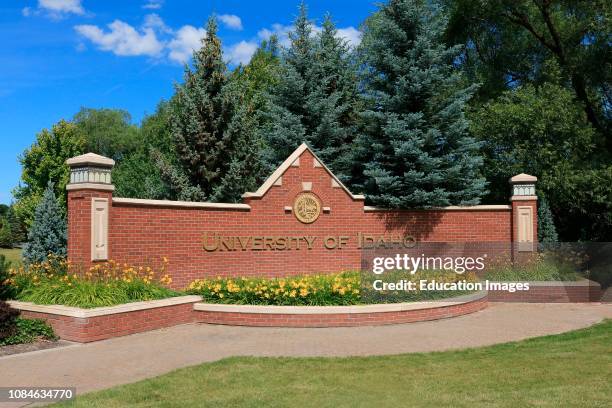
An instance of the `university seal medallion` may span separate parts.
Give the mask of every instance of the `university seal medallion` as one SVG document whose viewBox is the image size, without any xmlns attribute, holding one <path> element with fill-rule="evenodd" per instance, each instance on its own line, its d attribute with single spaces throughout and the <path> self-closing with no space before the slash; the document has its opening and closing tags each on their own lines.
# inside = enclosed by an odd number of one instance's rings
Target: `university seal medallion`
<svg viewBox="0 0 612 408">
<path fill-rule="evenodd" d="M 319 216 L 321 212 L 321 202 L 318 197 L 314 194 L 309 192 L 305 192 L 297 195 L 294 202 L 293 207 L 293 211 L 295 216 L 300 222 L 308 224 L 316 221 Z"/>
</svg>

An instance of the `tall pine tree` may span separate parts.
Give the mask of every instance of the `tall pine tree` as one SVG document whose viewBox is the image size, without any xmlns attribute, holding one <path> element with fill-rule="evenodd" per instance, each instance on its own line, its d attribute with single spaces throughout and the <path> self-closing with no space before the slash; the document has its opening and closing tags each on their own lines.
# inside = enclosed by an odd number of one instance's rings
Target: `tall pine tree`
<svg viewBox="0 0 612 408">
<path fill-rule="evenodd" d="M 467 134 L 468 123 L 464 116 L 464 106 L 474 92 L 473 88 L 459 89 L 460 78 L 452 63 L 460 50 L 456 47 L 446 47 L 441 38 L 446 22 L 437 10 L 428 2 L 421 0 L 392 0 L 366 20 L 360 52 L 363 65 L 368 109 L 364 114 L 365 131 L 359 142 L 363 173 L 360 184 L 372 203 L 390 207 L 423 207 L 477 204 L 485 189 L 485 181 L 479 171 L 482 163 L 478 142 Z"/>
<path fill-rule="evenodd" d="M 321 32 L 315 35 L 312 23 L 308 18 L 306 6 L 302 3 L 299 14 L 294 23 L 294 30 L 289 33 L 291 44 L 282 53 L 279 81 L 273 92 L 270 113 L 270 119 L 264 133 L 268 147 L 268 161 L 274 166 L 284 160 L 297 146 L 306 141 L 332 170 L 342 177 L 350 166 L 350 146 L 356 131 L 356 121 L 360 100 L 357 90 L 357 77 L 350 50 L 345 40 L 341 39 L 330 16 L 326 16 Z"/>
<path fill-rule="evenodd" d="M 252 123 L 252 108 L 241 100 L 240 87 L 230 81 L 226 65 L 223 59 L 220 40 L 217 35 L 217 23 L 215 18 L 211 17 L 208 22 L 202 46 L 193 56 L 193 69 L 185 67 L 184 83 L 176 87 L 176 93 L 171 101 L 170 122 L 178 163 L 173 163 L 157 153 L 156 161 L 166 181 L 180 200 L 239 201 L 241 193 L 256 188 L 259 176 L 260 143 L 255 139 Z"/>
</svg>

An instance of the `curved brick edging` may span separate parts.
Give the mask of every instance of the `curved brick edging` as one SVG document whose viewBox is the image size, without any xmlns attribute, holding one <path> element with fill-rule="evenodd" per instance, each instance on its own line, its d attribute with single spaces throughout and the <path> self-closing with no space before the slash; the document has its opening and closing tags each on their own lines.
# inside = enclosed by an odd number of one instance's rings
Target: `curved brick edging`
<svg viewBox="0 0 612 408">
<path fill-rule="evenodd" d="M 578 303 L 597 302 L 601 300 L 602 293 L 600 284 L 596 282 L 585 279 L 578 281 L 561 281 L 557 282 L 549 281 L 535 281 L 529 282 L 529 290 L 512 292 L 504 291 L 488 291 L 488 297 L 490 302 L 516 302 L 539 303 Z"/>
<path fill-rule="evenodd" d="M 128 303 L 116 306 L 87 309 L 55 305 L 39 305 L 28 302 L 14 301 L 7 302 L 14 308 L 20 310 L 22 317 L 43 319 L 52 327 L 56 335 L 63 339 L 82 343 L 100 340 L 163 328 L 193 322 L 193 304 L 202 300 L 201 296 L 180 296 L 178 297 L 149 301 Z"/>
<path fill-rule="evenodd" d="M 339 327 L 384 325 L 417 322 L 460 316 L 478 311 L 487 307 L 487 293 L 483 291 L 475 294 L 459 297 L 446 301 L 419 302 L 349 306 L 265 306 L 216 304 L 198 303 L 194 304 L 195 321 L 203 323 L 246 326 L 273 327 Z"/>
</svg>

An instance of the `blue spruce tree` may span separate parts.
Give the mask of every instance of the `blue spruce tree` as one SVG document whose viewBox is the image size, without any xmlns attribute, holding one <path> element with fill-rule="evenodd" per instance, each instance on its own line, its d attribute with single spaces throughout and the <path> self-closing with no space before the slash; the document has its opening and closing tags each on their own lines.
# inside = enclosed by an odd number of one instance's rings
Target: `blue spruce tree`
<svg viewBox="0 0 612 408">
<path fill-rule="evenodd" d="M 441 41 L 446 22 L 439 11 L 428 2 L 419 0 L 391 0 L 365 21 L 360 53 L 368 109 L 363 113 L 364 131 L 356 149 L 356 161 L 362 164 L 361 177 L 354 181 L 366 194 L 372 203 L 389 207 L 423 207 L 477 204 L 485 191 L 486 183 L 479 170 L 482 164 L 478 142 L 468 134 L 468 123 L 464 115 L 464 107 L 474 91 L 473 87 L 461 88 L 461 79 L 453 64 L 461 49 L 447 46 Z"/>
<path fill-rule="evenodd" d="M 29 264 L 41 262 L 47 259 L 48 255 L 52 253 L 59 256 L 66 256 L 67 250 L 67 229 L 66 222 L 53 190 L 53 183 L 49 182 L 43 196 L 42 200 L 35 210 L 34 221 L 28 234 L 28 242 L 25 246 L 23 252 L 24 261 Z"/>
<path fill-rule="evenodd" d="M 325 17 L 321 32 L 315 35 L 312 24 L 308 18 L 306 6 L 302 2 L 300 12 L 294 23 L 294 29 L 289 34 L 291 45 L 282 51 L 279 80 L 272 92 L 271 99 L 270 117 L 263 133 L 268 145 L 267 162 L 273 167 L 280 163 L 296 148 L 305 141 L 338 176 L 343 177 L 350 166 L 350 149 L 356 130 L 358 112 L 362 100 L 358 94 L 356 70 L 351 51 L 345 40 L 339 37 L 337 30 L 330 16 Z"/>
</svg>

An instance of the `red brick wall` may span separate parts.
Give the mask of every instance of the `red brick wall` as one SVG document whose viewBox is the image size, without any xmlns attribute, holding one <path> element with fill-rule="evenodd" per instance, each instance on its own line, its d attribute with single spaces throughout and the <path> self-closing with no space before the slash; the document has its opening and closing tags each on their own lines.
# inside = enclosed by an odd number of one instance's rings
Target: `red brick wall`
<svg viewBox="0 0 612 408">
<path fill-rule="evenodd" d="M 465 303 L 426 309 L 397 311 L 391 312 L 363 313 L 313 314 L 271 314 L 201 311 L 195 310 L 196 321 L 204 323 L 229 325 L 271 327 L 341 327 L 364 326 L 374 326 L 434 320 L 459 316 L 476 312 L 487 307 L 487 296 L 480 299 Z"/>
<path fill-rule="evenodd" d="M 168 327 L 186 323 L 190 323 L 194 321 L 193 303 L 186 303 L 177 305 L 164 306 L 155 308 L 87 318 L 81 318 L 29 311 L 21 311 L 22 317 L 42 319 L 51 325 L 56 335 L 63 339 L 78 342 L 90 342 Z"/>
<path fill-rule="evenodd" d="M 594 282 L 590 285 L 573 285 L 569 282 L 563 286 L 551 284 L 552 285 L 531 285 L 529 291 L 518 291 L 514 292 L 502 291 L 488 291 L 489 302 L 516 302 L 539 303 L 580 303 L 597 302 L 601 300 L 602 294 L 600 285 Z"/>
<path fill-rule="evenodd" d="M 364 212 L 363 200 L 354 200 L 342 188 L 332 187 L 330 174 L 323 167 L 314 167 L 312 154 L 306 150 L 300 158 L 300 167 L 289 167 L 282 177 L 282 186 L 274 186 L 261 198 L 249 198 L 244 201 L 251 206 L 251 211 L 167 207 L 113 203 L 110 208 L 109 229 L 109 258 L 118 261 L 140 265 L 157 263 L 163 255 L 170 259 L 169 272 L 174 279 L 173 286 L 180 289 L 196 278 L 220 276 L 275 276 L 359 269 L 361 261 L 361 252 L 357 247 L 357 233 L 412 235 L 420 241 L 447 242 L 495 242 L 510 243 L 512 239 L 512 213 L 511 209 L 491 210 L 455 210 Z M 202 248 L 203 233 L 217 233 L 227 236 L 317 236 L 313 250 L 260 251 L 208 252 Z M 69 191 L 69 259 L 74 263 L 88 266 L 90 262 L 90 200 L 91 195 L 110 197 L 111 193 L 86 190 Z M 292 206 L 295 195 L 303 191 L 301 182 L 312 182 L 312 191 L 322 200 L 322 206 L 332 208 L 329 213 L 322 212 L 318 220 L 311 224 L 301 224 L 292 213 L 284 210 L 285 206 Z M 323 247 L 322 238 L 329 235 L 350 237 L 349 245 L 342 249 L 329 250 Z"/>
</svg>

